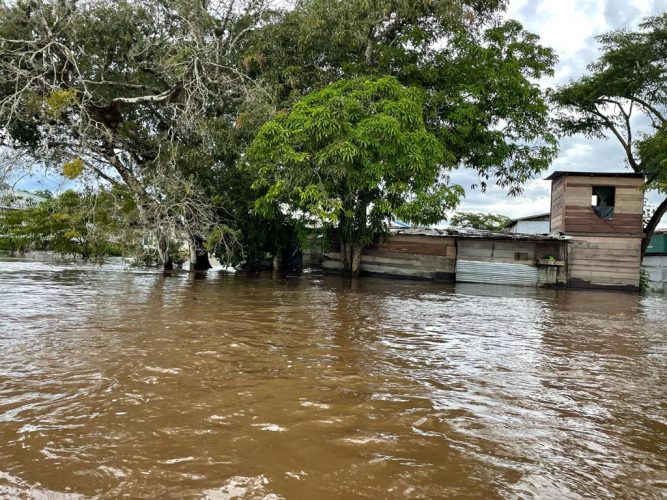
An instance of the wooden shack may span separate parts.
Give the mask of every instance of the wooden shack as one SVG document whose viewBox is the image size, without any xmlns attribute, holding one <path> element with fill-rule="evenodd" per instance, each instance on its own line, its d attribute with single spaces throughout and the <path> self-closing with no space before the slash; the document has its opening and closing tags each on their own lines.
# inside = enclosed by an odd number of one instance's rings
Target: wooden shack
<svg viewBox="0 0 667 500">
<path fill-rule="evenodd" d="M 568 260 L 569 283 L 571 287 L 602 288 L 637 290 L 639 285 L 643 223 L 643 175 L 634 173 L 601 173 L 556 171 L 545 179 L 552 181 L 551 192 L 551 232 L 558 231 L 572 237 Z"/>
<path fill-rule="evenodd" d="M 400 278 L 423 279 L 447 282 L 453 282 L 456 265 L 456 241 L 452 238 L 435 230 L 406 230 L 405 234 L 401 231 L 397 231 L 389 238 L 364 250 L 361 267 L 363 272 L 370 274 Z M 325 253 L 322 266 L 325 271 L 337 271 L 341 269 L 340 255 L 339 248 L 335 247 Z"/>
<path fill-rule="evenodd" d="M 365 273 L 399 278 L 424 279 L 445 282 L 463 282 L 533 286 L 566 286 L 565 260 L 567 255 L 567 238 L 550 235 L 525 235 L 466 229 L 445 229 L 407 228 L 393 230 L 389 238 L 364 250 L 361 269 Z M 335 272 L 341 269 L 339 248 L 334 247 L 324 253 L 322 268 L 326 271 Z"/>
</svg>

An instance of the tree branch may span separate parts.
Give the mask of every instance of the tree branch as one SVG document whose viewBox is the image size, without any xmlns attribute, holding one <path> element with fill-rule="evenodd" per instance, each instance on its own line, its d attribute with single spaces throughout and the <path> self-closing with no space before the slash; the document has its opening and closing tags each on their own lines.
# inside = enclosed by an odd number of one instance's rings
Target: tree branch
<svg viewBox="0 0 667 500">
<path fill-rule="evenodd" d="M 134 97 L 120 97 L 112 99 L 111 102 L 116 103 L 134 104 L 144 102 L 159 102 L 164 101 L 171 97 L 177 90 L 176 88 L 172 88 L 159 94 L 142 96 Z"/>
<path fill-rule="evenodd" d="M 600 118 L 604 122 L 606 126 L 616 137 L 621 144 L 626 154 L 626 157 L 632 169 L 636 172 L 641 172 L 640 166 L 634 157 L 630 142 L 629 144 L 618 130 L 613 122 L 603 113 L 594 108 L 590 112 Z"/>
</svg>

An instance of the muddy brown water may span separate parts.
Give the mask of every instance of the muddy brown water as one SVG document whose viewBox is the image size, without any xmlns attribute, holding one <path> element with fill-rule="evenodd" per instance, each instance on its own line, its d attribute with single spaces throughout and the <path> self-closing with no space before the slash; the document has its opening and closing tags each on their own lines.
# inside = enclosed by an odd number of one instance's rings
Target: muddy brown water
<svg viewBox="0 0 667 500">
<path fill-rule="evenodd" d="M 155 272 L 123 269 L 120 265 L 73 265 L 5 258 L 0 264 L 0 498 L 263 498 L 310 499 L 347 498 L 664 498 L 667 493 L 667 298 L 614 293 L 561 291 L 364 279 L 352 286 L 338 278 L 307 275 L 296 278 L 230 275 L 213 271 L 203 275 L 164 276 Z"/>
</svg>

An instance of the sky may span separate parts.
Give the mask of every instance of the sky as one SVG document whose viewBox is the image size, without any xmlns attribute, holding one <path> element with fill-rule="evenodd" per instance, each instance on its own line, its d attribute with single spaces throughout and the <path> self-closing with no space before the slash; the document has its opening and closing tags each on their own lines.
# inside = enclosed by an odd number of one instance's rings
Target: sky
<svg viewBox="0 0 667 500">
<path fill-rule="evenodd" d="M 521 22 L 526 29 L 541 36 L 541 43 L 554 49 L 559 58 L 553 77 L 540 82 L 544 87 L 555 87 L 585 74 L 587 65 L 596 59 L 598 52 L 594 36 L 619 28 L 635 29 L 644 17 L 667 11 L 667 0 L 510 0 L 507 17 Z M 535 179 L 526 183 L 522 196 L 508 198 L 506 192 L 497 186 L 491 184 L 485 193 L 469 189 L 471 185 L 479 183 L 473 170 L 460 169 L 452 173 L 452 181 L 466 188 L 466 197 L 456 211 L 466 211 L 500 213 L 514 218 L 549 212 L 550 198 L 550 182 L 541 180 L 554 170 L 628 172 L 621 148 L 614 138 L 595 140 L 579 136 L 562 138 L 559 155 L 549 170 L 539 179 Z M 35 176 L 27 177 L 18 183 L 17 187 L 24 189 L 47 189 L 59 191 L 72 185 L 63 179 L 41 175 L 37 171 Z M 647 193 L 646 203 L 656 206 L 662 198 L 656 193 Z M 660 225 L 667 228 L 667 216 Z"/>
<path fill-rule="evenodd" d="M 667 11 L 667 0 L 510 0 L 506 17 L 520 21 L 527 30 L 540 36 L 542 44 L 554 49 L 559 58 L 554 77 L 541 82 L 543 86 L 552 88 L 578 78 L 586 73 L 586 66 L 597 58 L 598 52 L 594 36 L 619 28 L 635 29 L 644 17 Z M 537 179 L 528 182 L 521 197 L 508 198 L 505 192 L 497 186 L 492 186 L 484 193 L 467 189 L 470 185 L 476 183 L 477 177 L 472 170 L 459 170 L 452 175 L 452 180 L 466 188 L 467 195 L 457 211 L 467 211 L 500 213 L 514 218 L 549 212 L 550 198 L 550 182 Z M 595 140 L 578 135 L 561 139 L 559 155 L 542 178 L 555 170 L 629 172 L 619 143 L 614 138 Z M 649 193 L 646 202 L 655 206 L 663 199 L 656 193 Z M 666 216 L 660 226 L 667 227 Z"/>
</svg>

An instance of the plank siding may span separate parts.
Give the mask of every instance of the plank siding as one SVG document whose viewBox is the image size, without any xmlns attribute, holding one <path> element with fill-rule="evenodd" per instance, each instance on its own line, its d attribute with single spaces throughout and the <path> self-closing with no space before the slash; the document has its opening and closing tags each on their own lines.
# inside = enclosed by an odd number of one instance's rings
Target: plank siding
<svg viewBox="0 0 667 500">
<path fill-rule="evenodd" d="M 643 210 L 643 194 L 641 190 L 644 180 L 635 178 L 603 177 L 596 177 L 566 176 L 553 183 L 563 185 L 565 202 L 562 210 L 558 213 L 552 212 L 557 218 L 557 227 L 566 234 L 589 235 L 595 234 L 609 236 L 641 236 L 643 228 L 642 214 Z M 609 220 L 599 217 L 590 205 L 594 186 L 608 186 L 616 188 L 614 214 Z M 555 186 L 552 195 L 552 210 L 557 203 L 553 198 L 558 195 Z"/>
<path fill-rule="evenodd" d="M 453 281 L 456 267 L 456 241 L 452 238 L 415 235 L 403 235 L 399 234 L 366 249 L 363 254 L 361 270 L 368 273 L 407 278 Z M 339 248 L 326 253 L 322 268 L 329 270 L 337 270 L 341 269 Z"/>
<path fill-rule="evenodd" d="M 639 284 L 641 244 L 641 239 L 636 237 L 627 237 L 576 236 L 570 248 L 568 264 L 572 286 L 615 287 L 634 289 L 638 288 Z"/>
<path fill-rule="evenodd" d="M 458 259 L 472 262 L 494 264 L 503 272 L 509 272 L 508 282 L 512 280 L 512 267 L 505 264 L 532 269 L 537 278 L 538 287 L 566 283 L 565 269 L 552 268 L 548 273 L 546 269 L 536 267 L 536 260 L 551 256 L 561 260 L 565 258 L 567 242 L 561 241 L 533 241 L 478 239 L 462 239 L 454 237 L 411 235 L 397 234 L 386 240 L 365 250 L 362 259 L 361 270 L 367 273 L 398 277 L 434 280 L 439 281 L 455 281 Z M 331 271 L 341 270 L 341 257 L 339 249 L 335 247 L 324 253 L 322 268 Z"/>
<path fill-rule="evenodd" d="M 643 229 L 643 178 L 610 175 L 589 175 L 567 174 L 553 178 L 551 194 L 551 229 L 560 231 L 573 238 L 568 253 L 567 263 L 570 287 L 612 287 L 630 290 L 639 287 L 641 240 Z M 615 188 L 614 214 L 610 220 L 599 217 L 592 207 L 593 188 L 597 186 L 606 186 Z"/>
<path fill-rule="evenodd" d="M 565 207 L 565 197 L 566 177 L 564 177 L 552 182 L 551 203 L 551 231 L 563 231 L 563 214 Z"/>
</svg>

